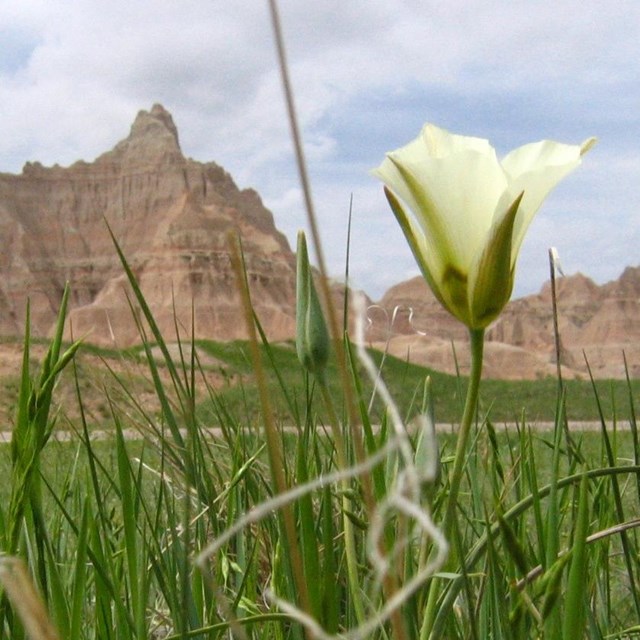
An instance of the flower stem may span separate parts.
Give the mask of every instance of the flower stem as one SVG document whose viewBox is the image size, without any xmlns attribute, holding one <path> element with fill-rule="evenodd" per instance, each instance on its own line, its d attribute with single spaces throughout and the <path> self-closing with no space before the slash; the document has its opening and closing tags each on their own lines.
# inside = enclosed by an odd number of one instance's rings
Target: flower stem
<svg viewBox="0 0 640 640">
<path fill-rule="evenodd" d="M 484 343 L 484 329 L 470 329 L 471 368 L 463 414 L 458 433 L 453 468 L 450 475 L 447 504 L 443 524 L 443 533 L 447 539 L 451 540 L 458 502 L 458 496 L 464 472 L 468 441 L 475 414 L 482 371 Z M 435 617 L 437 601 L 440 594 L 437 586 L 438 580 L 434 579 L 431 585 L 420 636 L 421 640 L 429 639 Z M 447 564 L 451 565 L 452 557 Z"/>
<path fill-rule="evenodd" d="M 484 329 L 474 330 L 470 328 L 471 369 L 462 419 L 457 437 L 457 442 L 454 460 L 454 465 L 450 476 L 449 493 L 443 526 L 444 533 L 449 539 L 458 501 L 458 495 L 464 470 L 468 439 L 475 414 L 481 377 L 483 361 L 484 335 Z"/>
</svg>

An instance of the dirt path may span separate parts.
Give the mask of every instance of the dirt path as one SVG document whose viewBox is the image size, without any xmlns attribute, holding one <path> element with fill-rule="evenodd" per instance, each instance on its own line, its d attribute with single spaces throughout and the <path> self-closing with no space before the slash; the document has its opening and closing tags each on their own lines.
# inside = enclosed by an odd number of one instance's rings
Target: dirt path
<svg viewBox="0 0 640 640">
<path fill-rule="evenodd" d="M 599 431 L 601 426 L 599 421 L 576 421 L 568 423 L 570 431 L 575 432 Z M 55 441 L 68 442 L 78 437 L 76 433 L 71 431 L 55 431 L 52 437 Z M 113 438 L 113 431 L 101 430 L 90 431 L 92 441 L 104 441 Z M 136 429 L 124 429 L 124 435 L 127 440 L 141 440 L 145 437 Z M 530 425 L 536 430 L 541 432 L 553 430 L 554 422 L 537 422 Z M 455 431 L 456 425 L 445 423 L 437 423 L 436 428 L 439 433 L 451 433 Z M 505 431 L 516 431 L 516 423 L 495 423 L 494 427 L 498 430 Z M 0 431 L 0 444 L 11 442 L 11 431 Z M 630 423 L 626 421 L 619 421 L 615 427 L 620 431 L 630 431 Z M 214 427 L 206 430 L 213 438 L 222 436 L 221 429 Z M 296 428 L 288 425 L 284 430 L 295 434 Z M 608 423 L 608 429 L 612 431 L 612 425 Z M 182 435 L 186 437 L 186 431 L 182 429 Z"/>
</svg>

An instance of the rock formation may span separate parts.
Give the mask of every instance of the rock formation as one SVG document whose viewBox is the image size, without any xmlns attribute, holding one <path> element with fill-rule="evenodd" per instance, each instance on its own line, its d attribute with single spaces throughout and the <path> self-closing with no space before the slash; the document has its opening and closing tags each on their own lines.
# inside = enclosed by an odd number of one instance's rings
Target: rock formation
<svg viewBox="0 0 640 640">
<path fill-rule="evenodd" d="M 172 116 L 157 104 L 151 110 L 138 113 L 128 137 L 91 163 L 80 161 L 67 168 L 27 163 L 20 175 L 0 174 L 0 334 L 18 334 L 23 331 L 27 296 L 31 301 L 32 329 L 37 336 L 50 333 L 66 281 L 72 284 L 71 326 L 75 337 L 86 334 L 91 342 L 126 346 L 140 339 L 126 297 L 126 281 L 107 227 L 108 223 L 129 262 L 165 336 L 174 337 L 174 312 L 185 336 L 190 335 L 192 303 L 195 310 L 196 335 L 216 339 L 232 339 L 246 336 L 227 240 L 228 230 L 240 233 L 254 305 L 271 339 L 291 338 L 294 327 L 295 258 L 284 235 L 277 230 L 272 217 L 254 190 L 239 190 L 227 172 L 215 163 L 202 163 L 183 157 Z"/>
<path fill-rule="evenodd" d="M 223 340 L 246 337 L 244 319 L 230 259 L 227 231 L 240 234 L 254 306 L 270 340 L 289 339 L 295 334 L 295 257 L 255 190 L 239 190 L 230 176 L 217 163 L 201 163 L 184 157 L 171 115 L 160 104 L 138 114 L 127 138 L 91 163 L 80 161 L 67 168 L 27 163 L 20 175 L 0 174 L 0 335 L 19 335 L 24 331 L 26 300 L 30 298 L 32 332 L 43 337 L 51 332 L 66 281 L 71 283 L 70 326 L 75 336 L 85 335 L 93 343 L 124 347 L 141 339 L 129 305 L 130 291 L 108 230 L 108 223 L 137 278 L 166 341 L 175 341 L 175 319 L 184 338 L 191 334 L 193 307 L 196 337 Z M 626 353 L 631 376 L 640 376 L 640 267 L 628 268 L 617 281 L 600 286 L 581 274 L 558 280 L 557 293 L 562 344 L 561 363 L 567 376 L 586 376 L 583 349 L 596 377 L 623 377 L 622 351 Z M 454 347 L 460 371 L 467 370 L 466 330 L 438 304 L 421 277 L 393 286 L 369 312 L 371 321 L 368 339 L 372 345 L 437 369 L 455 373 Z M 489 377 L 530 378 L 556 374 L 550 287 L 546 284 L 539 294 L 512 301 L 487 333 L 485 375 Z M 342 310 L 342 287 L 333 286 L 335 306 Z"/>
<path fill-rule="evenodd" d="M 582 273 L 558 279 L 556 285 L 562 368 L 566 377 L 586 377 L 588 373 L 585 356 L 596 378 L 620 378 L 625 376 L 623 352 L 626 356 L 629 372 L 632 377 L 640 377 L 640 267 L 628 267 L 618 280 L 599 286 Z M 464 374 L 469 367 L 466 329 L 440 306 L 422 278 L 417 277 L 391 288 L 370 312 L 372 323 L 368 338 L 379 349 L 387 348 L 393 354 L 436 369 L 454 373 L 457 365 Z M 484 377 L 531 379 L 556 374 L 551 288 L 547 282 L 538 294 L 513 300 L 486 333 Z"/>
</svg>

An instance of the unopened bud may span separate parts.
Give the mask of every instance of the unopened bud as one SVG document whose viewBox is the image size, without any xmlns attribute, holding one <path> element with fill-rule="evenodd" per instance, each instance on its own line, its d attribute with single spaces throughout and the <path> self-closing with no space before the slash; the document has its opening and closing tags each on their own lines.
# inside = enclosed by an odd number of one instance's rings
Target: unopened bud
<svg viewBox="0 0 640 640">
<path fill-rule="evenodd" d="M 297 247 L 297 277 L 296 300 L 296 347 L 299 360 L 308 371 L 318 376 L 322 375 L 328 361 L 330 345 L 330 340 L 323 313 L 314 284 L 312 271 L 309 262 L 305 235 L 301 230 L 298 234 Z"/>
</svg>

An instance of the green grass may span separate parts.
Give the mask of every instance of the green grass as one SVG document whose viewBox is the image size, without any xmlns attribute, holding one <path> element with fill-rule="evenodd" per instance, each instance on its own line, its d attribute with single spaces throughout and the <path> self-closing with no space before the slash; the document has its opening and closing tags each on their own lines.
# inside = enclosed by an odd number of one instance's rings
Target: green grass
<svg viewBox="0 0 640 640">
<path fill-rule="evenodd" d="M 59 441 L 52 439 L 42 453 L 41 466 L 55 495 L 65 489 L 65 480 L 69 470 L 75 468 L 79 474 L 87 473 L 90 457 L 79 436 L 70 440 Z M 574 433 L 588 467 L 595 468 L 604 464 L 605 456 L 601 434 L 595 430 Z M 537 470 L 543 483 L 548 483 L 551 475 L 551 459 L 548 454 L 553 445 L 551 431 L 534 431 L 532 440 L 534 457 L 541 462 Z M 112 439 L 93 442 L 91 451 L 100 461 L 106 474 L 113 476 L 117 470 L 117 453 Z M 634 450 L 633 434 L 626 430 L 615 433 L 614 441 L 615 460 L 620 466 L 634 463 L 630 453 Z M 141 439 L 134 439 L 127 443 L 128 454 L 133 458 L 143 458 L 152 467 L 158 467 L 160 460 L 156 447 Z M 500 431 L 496 432 L 496 444 L 499 457 L 503 459 L 517 454 L 519 444 L 511 428 L 508 432 Z M 5 478 L 11 476 L 11 444 L 0 444 L 0 476 Z M 443 458 L 452 452 L 455 444 L 455 433 L 443 433 L 438 437 Z M 283 441 L 288 455 L 295 459 L 298 437 L 293 433 L 283 433 Z M 262 445 L 260 436 L 248 433 L 242 440 L 248 451 L 258 451 Z M 5 504 L 10 496 L 10 485 L 3 482 L 0 486 L 0 503 Z M 489 455 L 487 440 L 479 440 L 477 446 L 480 455 Z M 266 453 L 262 452 L 257 459 L 265 466 L 268 462 Z M 146 481 L 152 487 L 157 481 L 150 475 Z M 226 447 L 219 442 L 220 450 L 228 453 Z M 47 503 L 52 506 L 51 497 L 44 496 Z"/>
<path fill-rule="evenodd" d="M 153 393 L 153 385 L 149 379 L 144 353 L 140 346 L 119 351 L 83 343 L 76 359 L 79 367 L 84 401 L 93 414 L 90 427 L 110 428 L 109 407 L 103 399 L 106 386 L 111 395 L 118 394 L 118 383 L 108 373 L 106 365 L 126 379 L 126 386 L 137 395 Z M 202 370 L 215 377 L 216 399 L 249 423 L 259 420 L 260 414 L 248 343 L 244 341 L 220 342 L 199 339 L 195 344 L 204 358 L 215 359 L 201 363 Z M 384 367 L 385 379 L 404 416 L 410 418 L 415 415 L 425 377 L 429 375 L 438 391 L 434 398 L 435 417 L 438 422 L 454 424 L 459 418 L 467 381 L 386 355 Z M 494 422 L 512 422 L 525 416 L 530 422 L 553 422 L 558 381 L 552 378 L 520 381 L 484 380 L 481 389 L 482 406 Z M 294 343 L 270 344 L 267 371 L 276 408 L 282 419 L 287 419 L 292 400 L 300 407 L 305 403 L 304 372 L 296 356 Z M 598 420 L 598 410 L 590 381 L 569 379 L 565 383 L 567 390 L 567 413 L 572 421 Z M 628 406 L 628 388 L 625 380 L 598 380 L 596 384 L 605 415 L 624 415 Z M 17 371 L 0 380 L 0 408 L 8 426 L 14 413 L 19 381 Z M 200 389 L 197 400 L 197 411 L 202 420 L 215 426 L 220 423 L 211 395 Z M 69 408 L 74 394 L 74 381 L 69 372 L 63 372 L 59 381 L 59 392 Z M 328 376 L 333 397 L 339 397 L 339 377 L 335 362 L 330 362 Z M 640 396 L 640 380 L 631 380 L 631 392 L 634 397 Z M 384 408 L 379 401 L 374 404 L 374 419 L 379 420 Z M 288 398 L 281 392 L 278 376 L 285 382 Z M 373 387 L 369 380 L 364 381 L 365 394 L 370 394 Z M 382 360 L 381 352 L 370 351 L 377 364 Z M 161 360 L 158 365 L 160 373 L 167 371 Z M 323 411 L 318 401 L 315 405 L 317 411 Z"/>
<path fill-rule="evenodd" d="M 359 364 L 349 371 L 359 420 L 363 426 L 361 446 L 335 362 L 328 366 L 329 389 L 325 397 L 298 364 L 292 344 L 262 345 L 252 353 L 248 343 L 196 343 L 211 364 L 176 360 L 158 334 L 125 357 L 93 348 L 88 356 L 55 338 L 35 374 L 30 341 L 25 340 L 25 369 L 17 383 L 17 436 L 12 446 L 0 447 L 0 474 L 9 479 L 0 489 L 0 543 L 7 555 L 0 562 L 0 577 L 8 589 L 0 601 L 0 638 L 22 639 L 25 633 L 11 588 L 17 574 L 11 556 L 24 563 L 60 636 L 73 639 L 224 638 L 235 623 L 237 637 L 302 640 L 307 632 L 297 620 L 268 602 L 266 590 L 307 611 L 331 634 L 372 623 L 367 637 L 422 640 L 427 609 L 435 638 L 569 638 L 578 625 L 586 638 L 631 637 L 640 614 L 640 545 L 635 518 L 640 506 L 639 446 L 634 431 L 616 431 L 614 419 L 633 418 L 637 382 L 567 383 L 565 406 L 557 401 L 557 381 L 483 382 L 477 425 L 472 430 L 444 579 L 419 578 L 434 550 L 432 534 L 395 499 L 413 495 L 409 484 L 400 494 L 397 487 L 437 456 L 441 470 L 437 480 L 426 475 L 411 503 L 439 524 L 444 516 L 456 433 L 440 434 L 436 452 L 428 442 L 428 418 L 411 439 L 408 451 L 391 450 L 364 474 L 322 482 L 289 503 L 288 512 L 268 505 L 276 496 L 274 464 L 287 491 L 345 469 L 363 455 L 375 455 L 391 442 L 392 422 L 380 399 L 368 410 L 372 385 Z M 456 422 L 466 381 L 387 358 L 380 371 L 403 415 L 436 416 L 438 421 Z M 550 432 L 528 429 L 528 421 L 563 417 L 573 420 L 606 416 L 606 431 L 566 435 L 561 418 Z M 368 555 L 367 536 L 382 512 L 379 545 L 395 555 L 381 586 Z M 100 424 L 114 433 L 110 441 L 92 442 L 93 416 L 85 410 L 97 389 L 103 394 Z M 275 422 L 265 421 L 254 372 L 256 356 L 262 359 Z M 407 596 L 392 621 L 375 624 L 377 614 L 399 588 L 419 580 Z M 265 447 L 267 423 L 272 429 L 280 459 Z M 227 535 L 228 529 L 258 508 L 262 514 Z M 87 374 L 102 365 L 101 385 L 86 384 Z M 49 436 L 57 430 L 74 432 L 70 442 L 57 442 Z M 134 426 L 144 439 L 127 442 L 122 431 Z M 521 420 L 506 432 L 492 428 L 500 420 Z M 219 425 L 220 435 L 212 437 L 202 428 Z M 334 433 L 345 439 L 339 456 Z M 139 393 L 156 398 L 142 403 Z"/>
<path fill-rule="evenodd" d="M 391 356 L 386 356 L 384 366 L 385 380 L 404 415 L 411 418 L 416 413 L 424 380 L 429 375 L 438 391 L 434 399 L 434 409 L 437 422 L 454 423 L 459 419 L 466 380 L 403 361 Z M 481 392 L 482 404 L 494 421 L 509 422 L 521 419 L 523 414 L 532 422 L 553 422 L 557 389 L 557 379 L 549 378 L 540 380 L 512 381 L 484 380 Z M 243 406 L 249 416 L 256 416 L 259 412 L 258 404 L 251 399 L 256 397 L 254 382 L 249 378 L 240 384 L 231 377 L 234 373 L 251 374 L 247 342 L 239 341 L 223 344 L 200 341 L 199 346 L 225 363 L 230 383 L 220 390 L 219 396 L 229 407 Z M 293 343 L 270 345 L 275 369 L 270 367 L 270 383 L 282 413 L 286 410 L 286 400 L 276 394 L 279 386 L 274 370 L 285 380 L 287 391 L 298 400 L 304 397 L 304 373 L 297 359 Z M 592 421 L 598 419 L 598 410 L 590 381 L 570 380 L 565 383 L 567 390 L 567 411 L 571 421 Z M 614 415 L 618 409 L 626 411 L 628 403 L 628 390 L 626 380 L 599 380 L 596 384 L 606 415 Z M 334 362 L 329 364 L 328 377 L 335 398 L 339 395 L 337 366 Z M 631 387 L 634 396 L 640 394 L 640 380 L 632 380 Z M 382 354 L 376 351 L 370 351 L 375 362 L 381 363 Z M 378 420 L 383 409 L 379 401 L 374 408 Z M 371 393 L 373 387 L 368 379 L 365 383 L 366 394 Z M 206 412 L 206 403 L 200 408 Z"/>
<path fill-rule="evenodd" d="M 466 380 L 415 364 L 405 362 L 387 354 L 384 359 L 385 381 L 405 416 L 412 416 L 416 412 L 421 389 L 428 375 L 439 392 L 433 402 L 437 422 L 453 423 L 459 419 Z M 507 381 L 490 379 L 483 381 L 481 394 L 483 406 L 494 421 L 509 422 L 521 419 L 523 412 L 531 422 L 554 421 L 557 380 L 553 378 L 535 380 Z M 201 351 L 217 359 L 219 364 L 202 367 L 220 371 L 226 382 L 218 391 L 218 396 L 228 407 L 241 408 L 251 416 L 259 416 L 255 383 L 252 378 L 252 365 L 247 341 L 218 342 L 199 340 L 195 343 Z M 278 376 L 284 381 L 287 392 L 301 403 L 305 395 L 304 372 L 297 358 L 293 342 L 269 344 L 268 372 L 270 384 L 281 412 L 286 414 L 288 402 L 278 391 L 281 387 Z M 591 382 L 583 380 L 567 380 L 565 384 L 567 391 L 567 411 L 571 419 L 577 421 L 591 421 L 599 419 Z M 614 415 L 617 409 L 626 410 L 628 402 L 628 388 L 625 380 L 598 380 L 596 385 L 606 415 Z M 335 362 L 330 362 L 327 377 L 335 397 L 339 396 L 338 373 Z M 631 389 L 634 396 L 640 394 L 640 380 L 632 380 Z M 382 363 L 383 355 L 371 349 L 370 354 L 377 364 Z M 373 386 L 368 379 L 365 383 L 366 394 L 372 393 Z M 379 418 L 383 408 L 379 402 L 374 406 Z M 207 402 L 199 406 L 206 416 Z M 262 348 L 266 358 L 268 349 Z"/>
<path fill-rule="evenodd" d="M 187 451 L 179 451 L 168 435 L 159 442 L 98 442 L 88 446 L 79 435 L 74 442 L 49 442 L 38 459 L 45 487 L 42 500 L 50 558 L 57 568 L 59 585 L 49 577 L 45 593 L 54 623 L 71 638 L 150 637 L 164 629 L 172 637 L 224 637 L 229 627 L 211 603 L 220 603 L 213 590 L 200 581 L 192 563 L 193 555 L 242 514 L 271 496 L 267 456 L 258 437 L 238 432 L 214 441 L 198 436 L 198 475 L 210 483 L 185 501 Z M 530 507 L 519 517 L 508 517 L 510 537 L 495 527 L 497 514 L 507 513 L 527 495 L 532 479 L 522 474 L 535 461 L 535 477 L 541 489 L 553 478 L 553 433 L 518 434 L 512 431 L 492 435 L 485 425 L 478 430 L 468 468 L 469 484 L 465 485 L 460 508 L 465 520 L 462 547 L 473 549 L 488 525 L 492 542 L 477 561 L 469 556 L 471 594 L 485 593 L 471 619 L 463 610 L 450 616 L 445 637 L 465 637 L 472 618 L 479 637 L 502 624 L 504 637 L 531 637 L 523 629 L 534 629 L 524 602 L 508 586 L 536 567 L 542 557 L 536 518 Z M 298 638 L 300 628 L 266 609 L 260 592 L 271 574 L 281 592 L 290 593 L 274 515 L 236 535 L 210 566 L 228 604 L 254 638 Z M 594 613 L 593 627 L 610 633 L 632 627 L 636 619 L 625 576 L 624 553 L 617 536 L 587 547 L 591 558 L 589 583 L 605 602 Z M 330 467 L 331 439 L 303 430 L 303 441 L 309 443 L 309 450 L 299 448 L 300 436 L 282 434 L 288 461 L 287 479 L 293 486 L 304 477 Z M 354 612 L 342 611 L 350 597 L 337 546 L 330 589 L 317 593 L 319 611 L 328 611 L 328 594 L 336 600 L 337 609 L 323 620 L 329 626 L 355 625 Z M 317 494 L 306 517 L 313 519 L 320 566 L 330 561 L 322 542 L 326 525 L 338 535 L 340 506 L 333 491 Z M 619 521 L 613 509 L 611 476 L 602 475 L 590 484 L 590 534 Z M 541 612 L 550 597 L 562 604 L 568 567 L 557 584 L 550 582 L 554 567 L 547 568 L 525 592 Z M 566 484 L 558 494 L 559 552 L 569 548 L 572 528 L 572 497 L 578 484 Z M 600 433 L 576 434 L 585 468 L 596 470 L 609 466 Z M 612 450 L 616 465 L 628 465 L 635 445 L 631 432 L 612 433 Z M 621 474 L 624 514 L 637 514 L 639 503 L 632 475 Z M 361 526 L 367 528 L 367 510 L 359 499 L 352 505 L 360 555 L 364 552 Z M 26 523 L 24 557 L 37 565 L 36 534 Z M 561 447 L 558 479 L 568 478 L 576 470 L 575 462 Z M 11 448 L 0 446 L 0 472 L 4 478 L 12 476 Z M 440 437 L 441 459 L 446 466 L 456 438 L 451 433 Z M 21 638 L 17 619 L 4 622 L 10 637 Z M 420 598 L 415 596 L 404 615 L 419 617 Z M 440 500 L 447 487 L 441 484 L 432 500 L 437 518 Z M 543 520 L 550 517 L 548 497 L 539 499 Z M 152 569 L 135 591 L 142 564 Z M 371 590 L 363 554 L 363 590 Z M 334 504 L 324 525 L 324 499 Z M 392 481 L 393 473 L 389 466 L 380 483 Z M 5 505 L 10 493 L 6 484 L 0 495 Z M 189 536 L 176 533 L 189 521 Z M 124 417 L 114 406 L 115 424 Z M 202 513 L 209 500 L 215 513 Z"/>
<path fill-rule="evenodd" d="M 361 477 L 336 479 L 299 496 L 285 510 L 266 507 L 262 515 L 225 538 L 229 527 L 283 492 L 342 470 L 367 455 L 374 455 L 390 443 L 392 421 L 380 395 L 369 409 L 373 385 L 359 364 L 349 371 L 364 435 L 360 449 L 336 362 L 329 363 L 326 396 L 299 365 L 292 343 L 258 345 L 197 341 L 201 361 L 175 359 L 159 335 L 124 354 L 63 344 L 59 336 L 50 344 L 35 376 L 30 339 L 25 339 L 24 372 L 16 381 L 17 434 L 12 445 L 0 448 L 0 473 L 11 480 L 0 489 L 0 542 L 7 556 L 0 563 L 0 574 L 11 597 L 12 556 L 25 563 L 55 627 L 67 638 L 226 637 L 235 619 L 251 638 L 305 638 L 304 626 L 265 601 L 265 589 L 309 612 L 327 631 L 338 632 L 369 624 L 397 589 L 418 580 L 391 622 L 373 623 L 366 637 L 502 637 L 570 638 L 576 625 L 590 638 L 630 637 L 640 613 L 640 570 L 635 515 L 640 508 L 639 448 L 635 431 L 616 431 L 616 420 L 633 419 L 637 382 L 567 382 L 565 400 L 558 405 L 558 381 L 503 382 L 486 380 L 466 462 L 445 580 L 417 578 L 434 551 L 433 539 L 409 513 L 388 505 L 379 543 L 396 555 L 381 588 L 368 555 L 367 534 L 411 466 L 438 455 L 441 470 L 438 481 L 426 476 L 415 505 L 439 524 L 445 511 L 456 433 L 441 434 L 436 454 L 419 428 L 409 445 L 414 462 L 393 450 Z M 425 415 L 456 425 L 466 380 L 434 372 L 373 352 L 372 356 L 406 420 Z M 0 638 L 23 638 L 25 631 L 9 599 L 0 598 Z M 594 419 L 603 414 L 607 431 L 565 434 L 562 419 Z M 277 455 L 265 448 L 265 411 L 274 411 L 272 428 Z M 96 425 L 113 432 L 108 442 L 91 442 Z M 555 429 L 529 430 L 530 421 L 555 420 Z M 267 376 L 262 382 L 254 376 L 256 356 L 262 359 Z M 72 434 L 70 442 L 57 442 L 49 437 L 58 429 Z M 144 440 L 126 441 L 122 430 L 134 427 Z M 257 400 L 261 383 L 268 387 L 269 408 Z M 493 431 L 500 420 L 519 423 L 506 431 Z M 98 423 L 92 394 L 102 393 Z M 212 438 L 202 428 L 220 426 L 220 434 Z M 344 439 L 345 452 L 338 454 L 336 432 Z M 282 474 L 276 490 L 274 467 Z M 225 541 L 206 552 L 213 539 Z M 156 400 L 140 402 L 141 393 Z"/>
</svg>

